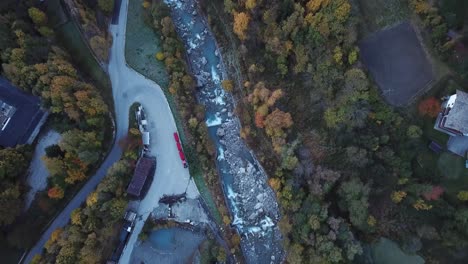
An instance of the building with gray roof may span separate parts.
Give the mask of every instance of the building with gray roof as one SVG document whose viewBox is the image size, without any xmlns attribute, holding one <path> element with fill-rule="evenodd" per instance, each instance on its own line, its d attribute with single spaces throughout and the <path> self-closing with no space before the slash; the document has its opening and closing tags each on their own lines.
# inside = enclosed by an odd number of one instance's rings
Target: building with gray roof
<svg viewBox="0 0 468 264">
<path fill-rule="evenodd" d="M 441 112 L 439 114 L 434 128 L 452 136 L 468 136 L 468 93 L 462 92 L 464 91 L 457 90 L 456 94 L 448 97 L 443 103 Z"/>
<path fill-rule="evenodd" d="M 39 98 L 25 93 L 12 85 L 9 81 L 1 77 L 0 78 L 0 146 L 5 147 L 12 147 L 23 144 L 31 144 L 39 132 L 47 117 L 48 113 L 41 108 L 40 102 Z"/>
<path fill-rule="evenodd" d="M 446 97 L 442 105 L 441 111 L 438 116 L 434 127 L 435 129 L 451 136 L 447 144 L 447 149 L 453 153 L 465 157 L 468 150 L 468 93 L 458 90 L 457 90 L 456 94 Z"/>
</svg>

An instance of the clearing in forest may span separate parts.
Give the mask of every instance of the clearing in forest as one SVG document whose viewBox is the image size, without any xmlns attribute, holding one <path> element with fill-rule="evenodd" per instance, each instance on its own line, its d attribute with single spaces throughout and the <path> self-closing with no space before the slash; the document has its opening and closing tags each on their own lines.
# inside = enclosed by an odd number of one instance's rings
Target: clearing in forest
<svg viewBox="0 0 468 264">
<path fill-rule="evenodd" d="M 398 106 L 405 106 L 420 93 L 426 90 L 434 79 L 432 67 L 420 42 L 417 37 L 414 29 L 409 22 L 405 22 L 396 26 L 371 34 L 360 43 L 361 59 L 380 88 L 384 97 L 391 105 Z"/>
</svg>

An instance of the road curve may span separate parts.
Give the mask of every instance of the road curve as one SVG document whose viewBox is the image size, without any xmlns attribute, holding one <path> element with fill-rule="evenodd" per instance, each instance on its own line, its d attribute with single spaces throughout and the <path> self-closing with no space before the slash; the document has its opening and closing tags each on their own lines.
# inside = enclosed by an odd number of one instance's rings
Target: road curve
<svg viewBox="0 0 468 264">
<path fill-rule="evenodd" d="M 187 191 L 188 198 L 197 198 L 199 194 L 194 182 L 190 178 L 188 169 L 183 168 L 172 134 L 177 130 L 173 116 L 164 94 L 158 85 L 130 68 L 125 62 L 125 38 L 128 4 L 128 0 L 122 0 L 118 22 L 110 26 L 110 30 L 113 37 L 113 43 L 110 54 L 109 71 L 112 87 L 116 118 L 116 140 L 109 154 L 97 172 L 88 181 L 84 186 L 55 219 L 43 234 L 40 239 L 24 258 L 22 263 L 30 263 L 34 256 L 41 253 L 44 246 L 53 231 L 66 225 L 69 221 L 71 212 L 78 207 L 85 201 L 88 194 L 92 192 L 105 175 L 109 167 L 121 157 L 122 151 L 117 143 L 127 134 L 129 107 L 135 102 L 140 102 L 145 109 L 149 123 L 149 130 L 151 138 L 150 152 L 157 158 L 157 166 L 154 179 L 145 198 L 139 204 L 137 211 L 140 216 L 119 263 L 128 263 L 135 243 L 146 219 L 151 211 L 156 207 L 160 198 L 166 194 L 179 194 Z"/>
</svg>

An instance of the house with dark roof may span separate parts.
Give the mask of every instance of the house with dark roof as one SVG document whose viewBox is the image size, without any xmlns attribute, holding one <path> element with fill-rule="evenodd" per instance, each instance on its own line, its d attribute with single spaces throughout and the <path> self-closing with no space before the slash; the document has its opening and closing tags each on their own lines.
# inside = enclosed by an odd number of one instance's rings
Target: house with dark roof
<svg viewBox="0 0 468 264">
<path fill-rule="evenodd" d="M 23 144 L 31 144 L 39 133 L 40 129 L 47 119 L 48 113 L 41 108 L 40 102 L 39 98 L 25 93 L 12 85 L 9 81 L 1 77 L 0 78 L 0 146 L 7 147 L 12 147 Z"/>
<path fill-rule="evenodd" d="M 140 198 L 144 196 L 149 186 L 152 181 L 153 177 L 156 167 L 156 158 L 147 156 L 142 156 L 138 161 L 131 181 L 127 188 L 127 193 L 133 197 Z"/>
<path fill-rule="evenodd" d="M 456 154 L 465 157 L 468 150 L 468 93 L 458 90 L 455 94 L 444 98 L 441 109 L 441 111 L 438 116 L 434 127 L 435 129 L 451 136 L 447 144 L 447 149 Z"/>
</svg>

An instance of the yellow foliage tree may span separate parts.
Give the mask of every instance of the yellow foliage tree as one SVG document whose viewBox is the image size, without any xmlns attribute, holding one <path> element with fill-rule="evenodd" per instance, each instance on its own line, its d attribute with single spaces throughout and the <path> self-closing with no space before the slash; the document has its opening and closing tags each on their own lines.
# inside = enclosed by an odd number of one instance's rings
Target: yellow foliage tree
<svg viewBox="0 0 468 264">
<path fill-rule="evenodd" d="M 232 92 L 234 88 L 234 84 L 232 80 L 223 80 L 221 86 L 222 84 L 223 89 L 228 92 Z"/>
<path fill-rule="evenodd" d="M 43 259 L 42 255 L 38 254 L 36 254 L 32 259 L 30 264 L 38 264 L 42 263 Z"/>
<path fill-rule="evenodd" d="M 335 16 L 339 22 L 343 22 L 347 20 L 349 16 L 349 14 L 351 10 L 351 6 L 347 0 L 345 0 L 335 11 Z"/>
<path fill-rule="evenodd" d="M 164 53 L 160 52 L 157 52 L 155 56 L 157 60 L 161 61 L 165 59 L 165 57 Z"/>
<path fill-rule="evenodd" d="M 249 15 L 244 12 L 238 12 L 240 13 L 235 12 L 234 15 L 234 23 L 233 28 L 235 33 L 238 37 L 242 41 L 246 39 L 247 37 L 246 32 L 248 28 L 250 20 L 250 19 Z"/>
<path fill-rule="evenodd" d="M 255 0 L 247 0 L 245 3 L 245 7 L 250 10 L 254 9 L 257 5 L 257 1 Z"/>
<path fill-rule="evenodd" d="M 271 188 L 275 191 L 276 191 L 280 190 L 281 186 L 281 182 L 279 178 L 270 178 L 268 181 L 269 184 Z"/>
<path fill-rule="evenodd" d="M 329 4 L 330 0 L 309 0 L 306 5 L 306 7 L 307 11 L 313 14 L 318 11 L 321 7 L 325 7 Z"/>
<path fill-rule="evenodd" d="M 63 233 L 63 229 L 62 228 L 58 228 L 52 232 L 49 240 L 52 242 L 56 242 L 59 238 L 62 233 Z"/>
<path fill-rule="evenodd" d="M 67 173 L 68 176 L 65 178 L 65 182 L 69 184 L 73 184 L 76 182 L 84 181 L 82 180 L 86 179 L 86 177 L 85 173 L 81 170 L 68 170 Z"/>
<path fill-rule="evenodd" d="M 343 59 L 343 54 L 341 49 L 342 48 L 338 46 L 334 49 L 334 52 L 333 56 L 334 60 L 337 64 L 341 65 L 343 64 L 342 57 Z"/>
<path fill-rule="evenodd" d="M 45 13 L 39 9 L 34 7 L 32 7 L 28 9 L 28 13 L 34 24 L 40 26 L 47 24 L 47 17 Z"/>
<path fill-rule="evenodd" d="M 468 201 L 468 191 L 461 191 L 457 194 L 457 198 L 461 201 Z"/>
<path fill-rule="evenodd" d="M 144 1 L 142 4 L 143 8 L 148 9 L 151 5 L 152 4 L 148 1 Z"/>
<path fill-rule="evenodd" d="M 418 199 L 413 205 L 414 208 L 419 211 L 422 210 L 428 210 L 432 209 L 433 206 L 431 205 L 426 204 L 422 199 Z"/>
<path fill-rule="evenodd" d="M 138 137 L 142 134 L 141 133 L 137 128 L 130 128 L 130 129 L 129 131 L 132 136 Z"/>
<path fill-rule="evenodd" d="M 368 225 L 372 227 L 374 227 L 376 225 L 377 221 L 374 216 L 370 215 L 369 214 L 367 221 Z"/>
<path fill-rule="evenodd" d="M 223 222 L 225 225 L 229 225 L 231 222 L 230 218 L 228 217 L 230 216 L 224 215 L 223 218 Z"/>
<path fill-rule="evenodd" d="M 97 203 L 98 199 L 98 194 L 97 192 L 93 192 L 87 197 L 86 201 L 86 205 L 89 207 L 90 207 L 95 204 Z"/>
<path fill-rule="evenodd" d="M 408 194 L 404 191 L 394 191 L 393 193 L 392 191 L 391 197 L 392 201 L 397 204 L 401 202 L 407 195 Z"/>
<path fill-rule="evenodd" d="M 73 210 L 71 214 L 71 223 L 74 225 L 82 225 L 81 210 L 82 209 L 78 208 L 74 210 Z"/>
<path fill-rule="evenodd" d="M 425 0 L 411 0 L 410 3 L 411 8 L 418 14 L 428 14 L 431 9 L 431 5 Z"/>
</svg>

